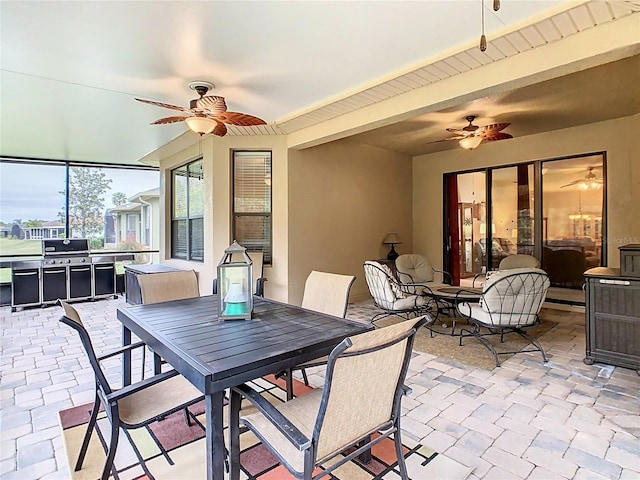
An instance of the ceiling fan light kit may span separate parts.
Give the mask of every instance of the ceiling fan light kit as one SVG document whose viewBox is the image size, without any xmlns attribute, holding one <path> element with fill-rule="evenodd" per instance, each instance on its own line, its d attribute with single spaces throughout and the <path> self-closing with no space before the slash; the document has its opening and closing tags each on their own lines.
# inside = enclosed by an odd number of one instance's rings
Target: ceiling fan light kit
<svg viewBox="0 0 640 480">
<path fill-rule="evenodd" d="M 190 129 L 196 133 L 202 136 L 202 135 L 211 133 L 213 131 L 217 124 L 214 120 L 207 117 L 201 116 L 194 116 L 190 117 L 186 117 L 184 121 L 185 121 Z"/>
<path fill-rule="evenodd" d="M 479 146 L 483 139 L 479 136 L 470 136 L 464 138 L 459 141 L 459 145 L 463 148 L 468 150 L 472 150 Z"/>
</svg>

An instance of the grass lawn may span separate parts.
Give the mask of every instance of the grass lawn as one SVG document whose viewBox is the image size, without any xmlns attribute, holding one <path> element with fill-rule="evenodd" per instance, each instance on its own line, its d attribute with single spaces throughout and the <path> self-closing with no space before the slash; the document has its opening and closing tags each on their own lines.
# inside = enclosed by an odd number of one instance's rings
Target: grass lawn
<svg viewBox="0 0 640 480">
<path fill-rule="evenodd" d="M 40 256 L 42 253 L 41 240 L 21 240 L 5 238 L 0 238 L 0 255 L 4 256 L 21 255 L 29 255 Z M 0 283 L 11 283 L 11 268 L 4 268 L 0 270 Z"/>
<path fill-rule="evenodd" d="M 32 254 L 39 257 L 42 253 L 42 240 L 21 240 L 5 238 L 0 238 L 0 255 L 4 256 L 19 255 L 28 255 Z"/>
</svg>

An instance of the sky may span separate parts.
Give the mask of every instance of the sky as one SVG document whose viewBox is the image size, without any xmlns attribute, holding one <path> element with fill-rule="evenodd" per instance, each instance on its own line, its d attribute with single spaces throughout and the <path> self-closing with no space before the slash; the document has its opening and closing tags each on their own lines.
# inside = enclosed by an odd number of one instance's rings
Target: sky
<svg viewBox="0 0 640 480">
<path fill-rule="evenodd" d="M 57 165 L 53 166 L 28 165 L 0 162 L 0 222 L 9 223 L 16 219 L 28 220 L 35 219 L 47 221 L 58 220 L 58 213 L 64 205 L 64 196 L 59 193 L 65 186 L 65 168 Z M 105 209 L 113 206 L 111 199 L 113 193 L 122 192 L 128 197 L 140 192 L 159 187 L 159 173 L 139 170 L 123 170 L 104 168 L 103 170 L 112 180 L 111 189 L 104 197 Z"/>
</svg>

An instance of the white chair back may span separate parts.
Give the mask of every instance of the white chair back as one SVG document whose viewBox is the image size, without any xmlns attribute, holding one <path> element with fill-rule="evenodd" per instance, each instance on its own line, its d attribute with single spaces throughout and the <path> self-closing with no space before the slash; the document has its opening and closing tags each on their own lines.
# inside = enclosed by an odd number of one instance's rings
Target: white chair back
<svg viewBox="0 0 640 480">
<path fill-rule="evenodd" d="M 401 283 L 421 283 L 434 281 L 434 272 L 432 266 L 425 256 L 417 254 L 402 254 L 396 260 L 396 267 L 398 278 Z"/>
</svg>

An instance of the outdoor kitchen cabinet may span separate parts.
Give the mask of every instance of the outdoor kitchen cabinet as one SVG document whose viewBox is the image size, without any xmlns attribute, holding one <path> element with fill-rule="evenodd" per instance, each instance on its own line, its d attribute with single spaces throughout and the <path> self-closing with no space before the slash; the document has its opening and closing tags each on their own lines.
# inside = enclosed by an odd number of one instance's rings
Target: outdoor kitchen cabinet
<svg viewBox="0 0 640 480">
<path fill-rule="evenodd" d="M 59 267 L 43 268 L 42 271 L 42 304 L 57 302 L 57 299 L 67 300 L 67 267 L 63 266 L 57 266 Z"/>
<path fill-rule="evenodd" d="M 14 269 L 12 272 L 12 297 L 11 301 L 12 307 L 12 311 L 16 311 L 17 306 L 23 307 L 37 305 L 41 304 L 40 289 L 40 280 L 41 270 L 39 266 L 33 267 L 26 266 L 20 269 Z"/>
<path fill-rule="evenodd" d="M 109 296 L 115 296 L 116 290 L 115 282 L 116 282 L 115 263 L 98 263 L 93 265 L 94 281 L 94 298 L 97 298 Z"/>
<path fill-rule="evenodd" d="M 587 365 L 599 362 L 634 369 L 640 374 L 640 277 L 621 276 L 620 269 L 598 267 L 585 271 L 586 285 L 586 356 L 584 361 Z"/>
</svg>

